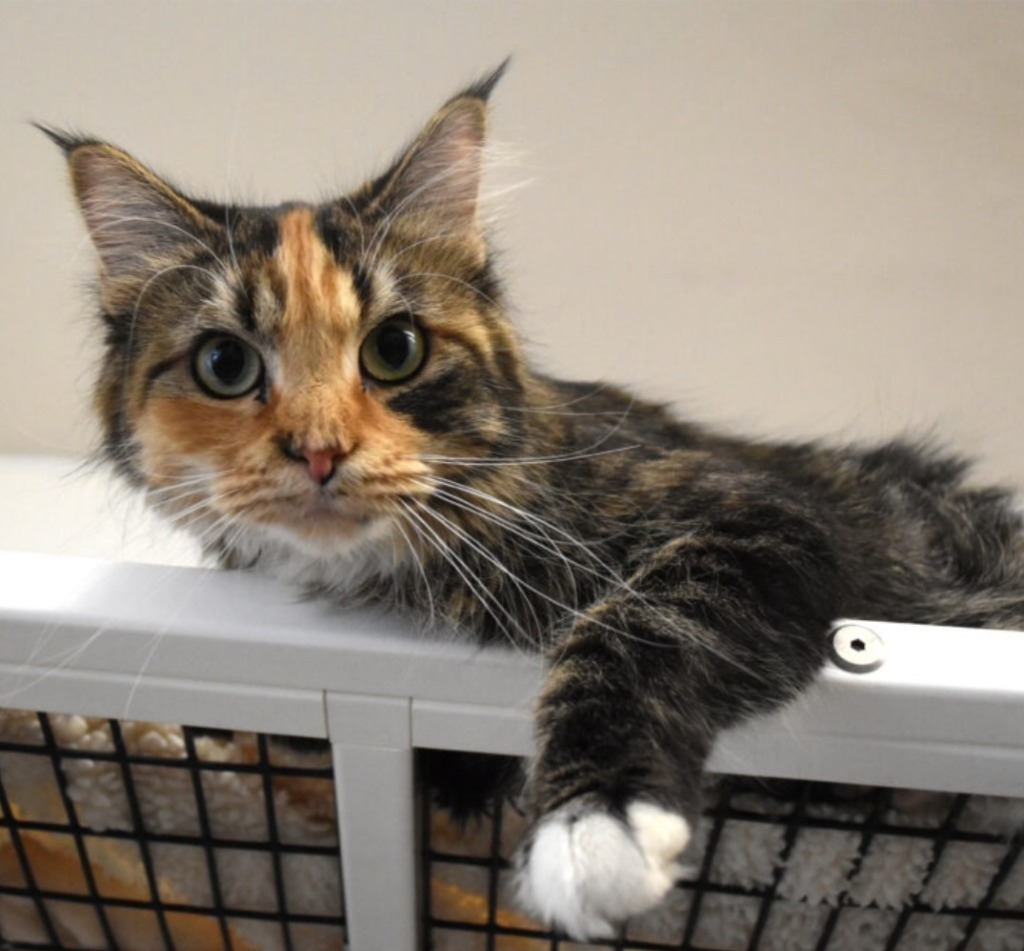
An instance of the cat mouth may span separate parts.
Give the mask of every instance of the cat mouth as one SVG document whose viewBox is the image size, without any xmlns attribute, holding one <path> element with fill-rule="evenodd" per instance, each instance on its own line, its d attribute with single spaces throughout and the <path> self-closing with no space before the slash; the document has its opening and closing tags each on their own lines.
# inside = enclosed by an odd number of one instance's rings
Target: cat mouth
<svg viewBox="0 0 1024 951">
<path fill-rule="evenodd" d="M 346 546 L 376 534 L 377 529 L 393 520 L 402 503 L 400 495 L 390 493 L 366 498 L 345 493 L 320 491 L 310 497 L 291 500 L 283 505 L 272 520 L 278 529 L 296 537 L 305 545 L 311 544 L 318 548 L 330 547 L 334 544 Z"/>
<path fill-rule="evenodd" d="M 383 514 L 378 507 L 371 508 L 357 500 L 344 496 L 320 492 L 310 500 L 289 505 L 284 513 L 283 521 L 305 531 L 342 531 L 346 529 L 357 530 L 379 519 Z"/>
<path fill-rule="evenodd" d="M 353 513 L 339 512 L 326 509 L 318 512 L 311 512 L 304 518 L 293 518 L 285 524 L 303 535 L 313 537 L 326 537 L 335 535 L 347 537 L 359 533 L 378 520 L 382 516 L 365 513 Z"/>
</svg>

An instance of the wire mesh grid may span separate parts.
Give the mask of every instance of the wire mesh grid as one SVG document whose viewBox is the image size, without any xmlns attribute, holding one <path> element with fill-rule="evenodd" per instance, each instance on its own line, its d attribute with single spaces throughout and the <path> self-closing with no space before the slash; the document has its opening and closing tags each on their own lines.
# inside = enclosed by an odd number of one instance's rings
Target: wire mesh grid
<svg viewBox="0 0 1024 951">
<path fill-rule="evenodd" d="M 170 726 L 0 710 L 0 948 L 142 951 L 325 951 L 345 946 L 334 786 L 326 744 L 255 734 L 197 732 Z M 1024 945 L 1024 803 L 1019 800 L 723 777 L 716 785 L 690 857 L 691 875 L 661 908 L 595 948 L 642 951 L 670 949 L 776 951 L 1019 951 Z M 483 819 L 463 829 L 422 797 L 424 946 L 442 951 L 567 951 L 580 946 L 545 931 L 516 911 L 510 900 L 510 860 L 526 824 L 515 803 L 495 799 Z"/>
<path fill-rule="evenodd" d="M 344 947 L 344 920 L 332 773 L 327 746 L 260 734 L 197 732 L 175 726 L 0 710 L 0 948 L 123 951 L 330 951 Z"/>
<path fill-rule="evenodd" d="M 710 791 L 710 805 L 696 833 L 687 878 L 659 910 L 634 921 L 615 939 L 586 946 L 623 951 L 896 951 L 1020 951 L 1024 946 L 1024 861 L 1021 856 L 1024 801 L 799 782 L 763 782 L 723 776 Z M 514 802 L 495 800 L 484 819 L 461 835 L 441 811 L 424 802 L 424 900 L 428 946 L 439 951 L 567 951 L 584 947 L 546 931 L 513 909 L 510 860 L 525 823 Z"/>
</svg>

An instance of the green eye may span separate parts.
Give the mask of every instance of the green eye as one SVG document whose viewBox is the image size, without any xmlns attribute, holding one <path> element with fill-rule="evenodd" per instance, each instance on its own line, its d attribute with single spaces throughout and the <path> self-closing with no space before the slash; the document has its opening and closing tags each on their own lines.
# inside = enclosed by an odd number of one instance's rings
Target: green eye
<svg viewBox="0 0 1024 951">
<path fill-rule="evenodd" d="M 245 342 L 229 334 L 214 334 L 202 339 L 192 355 L 192 373 L 198 385 L 210 396 L 221 399 L 232 399 L 240 397 L 255 389 L 263 377 L 263 363 L 257 352 Z"/>
<path fill-rule="evenodd" d="M 394 317 L 382 323 L 367 336 L 362 345 L 360 355 L 363 372 L 375 381 L 382 383 L 398 383 L 412 377 L 422 366 L 426 358 L 426 339 L 422 330 L 405 317 Z"/>
</svg>

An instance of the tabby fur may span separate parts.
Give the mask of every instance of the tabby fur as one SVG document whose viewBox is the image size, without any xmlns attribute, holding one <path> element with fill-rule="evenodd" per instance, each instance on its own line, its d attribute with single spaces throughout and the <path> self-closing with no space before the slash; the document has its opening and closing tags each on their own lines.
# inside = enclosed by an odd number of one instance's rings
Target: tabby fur
<svg viewBox="0 0 1024 951">
<path fill-rule="evenodd" d="M 699 803 L 702 768 L 719 730 L 790 700 L 811 682 L 824 662 L 830 621 L 845 616 L 1013 628 L 1024 625 L 1024 535 L 1008 493 L 967 485 L 965 463 L 925 447 L 898 441 L 875 448 L 758 442 L 717 434 L 611 385 L 558 381 L 530 367 L 511 321 L 477 208 L 487 100 L 500 70 L 451 99 L 385 173 L 338 200 L 252 208 L 191 199 L 122 150 L 94 139 L 46 130 L 65 151 L 78 201 L 99 256 L 98 302 L 106 337 L 95 401 L 105 432 L 104 455 L 161 511 L 192 531 L 221 564 L 274 572 L 346 601 L 379 600 L 472 638 L 546 653 L 549 673 L 536 712 L 537 752 L 528 769 L 526 795 L 536 823 L 519 856 L 524 903 L 539 917 L 578 936 L 608 934 L 618 920 L 655 902 L 670 884 Z M 360 359 L 365 340 L 396 315 L 424 341 L 423 365 L 396 383 L 374 379 Z M 196 381 L 196 352 L 213 335 L 243 342 L 213 356 L 233 372 L 240 348 L 258 357 L 261 377 L 242 397 L 213 397 Z M 576 869 L 567 884 L 550 885 L 566 862 Z M 615 881 L 591 852 L 608 851 Z"/>
</svg>

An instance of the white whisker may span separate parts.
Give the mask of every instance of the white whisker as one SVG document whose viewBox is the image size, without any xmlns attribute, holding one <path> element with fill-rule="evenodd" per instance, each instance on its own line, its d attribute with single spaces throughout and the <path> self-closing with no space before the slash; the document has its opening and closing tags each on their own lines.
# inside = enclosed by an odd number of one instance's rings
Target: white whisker
<svg viewBox="0 0 1024 951">
<path fill-rule="evenodd" d="M 396 286 L 421 278 L 434 278 L 452 282 L 471 291 L 491 305 L 497 306 L 497 302 L 478 288 L 466 281 L 453 275 L 440 272 L 419 271 L 403 275 L 395 281 Z"/>
<path fill-rule="evenodd" d="M 640 444 L 630 445 L 603 450 L 591 451 L 581 450 L 563 454 L 543 455 L 529 457 L 495 458 L 456 457 L 436 455 L 426 453 L 420 454 L 416 457 L 426 462 L 439 463 L 464 467 L 513 467 L 523 465 L 540 465 L 568 461 L 573 461 L 628 452 L 641 448 Z"/>
<path fill-rule="evenodd" d="M 505 565 L 501 560 L 452 521 L 434 509 L 419 502 L 420 510 L 432 517 L 459 538 L 465 545 L 511 581 L 522 592 L 529 591 L 537 595 L 542 593 L 525 582 Z M 533 646 L 540 647 L 540 637 L 547 628 L 541 621 L 531 600 L 523 596 L 520 606 L 531 613 L 533 621 L 533 628 L 527 628 L 517 618 L 517 626 L 525 633 L 536 632 Z M 561 603 L 554 599 L 547 599 L 557 606 L 564 607 Z M 504 609 L 511 615 L 510 609 Z"/>
<path fill-rule="evenodd" d="M 511 645 L 517 642 L 500 615 L 504 615 L 513 627 L 521 627 L 519 620 L 509 609 L 495 599 L 489 592 L 486 586 L 459 555 L 425 520 L 422 515 L 415 511 L 411 503 L 403 503 L 408 516 L 414 521 L 431 541 L 447 563 L 452 567 L 485 612 L 493 618 L 499 630 L 506 634 Z"/>
</svg>

